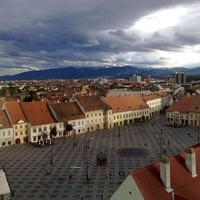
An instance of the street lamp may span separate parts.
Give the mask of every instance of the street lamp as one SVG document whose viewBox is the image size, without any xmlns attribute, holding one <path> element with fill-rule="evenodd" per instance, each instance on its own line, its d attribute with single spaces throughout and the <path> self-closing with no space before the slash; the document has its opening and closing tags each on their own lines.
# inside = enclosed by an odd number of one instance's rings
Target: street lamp
<svg viewBox="0 0 200 200">
<path fill-rule="evenodd" d="M 51 133 L 50 137 L 51 141 L 51 157 L 50 164 L 53 165 L 53 151 L 52 147 L 53 143 L 52 144 L 53 138 Z"/>
<path fill-rule="evenodd" d="M 73 128 L 72 132 L 73 131 L 72 135 L 73 143 L 73 147 L 77 146 L 76 145 L 75 141 L 76 133 L 76 132 Z"/>
<path fill-rule="evenodd" d="M 86 181 L 90 181 L 89 174 L 88 170 L 89 171 L 88 154 L 88 149 L 90 149 L 89 142 L 91 141 L 88 140 L 89 141 L 84 141 L 85 143 L 84 147 L 85 149 L 85 158 L 86 172 Z M 94 139 L 92 138 L 90 138 L 90 140 Z"/>
<path fill-rule="evenodd" d="M 89 141 L 85 141 L 85 147 L 84 145 L 85 151 L 85 158 L 86 172 L 86 181 L 90 181 L 88 173 L 88 149 L 90 148 L 89 145 Z"/>
<path fill-rule="evenodd" d="M 198 128 L 198 142 L 199 140 L 199 126 Z"/>
</svg>

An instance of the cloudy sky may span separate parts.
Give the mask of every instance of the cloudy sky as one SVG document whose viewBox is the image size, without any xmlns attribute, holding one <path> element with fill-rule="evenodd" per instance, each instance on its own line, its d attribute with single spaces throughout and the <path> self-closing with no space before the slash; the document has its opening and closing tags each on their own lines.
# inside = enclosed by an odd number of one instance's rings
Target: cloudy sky
<svg viewBox="0 0 200 200">
<path fill-rule="evenodd" d="M 128 65 L 140 67 L 195 67 L 200 66 L 200 0 L 91 0 L 0 0 L 0 75 L 13 74 L 17 74 L 25 71 L 52 68 L 72 66 L 80 67 L 85 66 L 121 66 Z"/>
</svg>

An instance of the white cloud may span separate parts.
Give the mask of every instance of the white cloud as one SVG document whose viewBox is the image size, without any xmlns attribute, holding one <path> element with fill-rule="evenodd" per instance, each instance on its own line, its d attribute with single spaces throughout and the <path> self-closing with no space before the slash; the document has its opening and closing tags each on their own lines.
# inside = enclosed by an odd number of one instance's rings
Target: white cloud
<svg viewBox="0 0 200 200">
<path fill-rule="evenodd" d="M 41 69 L 71 66 L 113 66 L 132 65 L 145 67 L 154 66 L 184 66 L 191 67 L 200 65 L 200 61 L 198 57 L 200 41 L 200 7 L 199 0 L 175 0 L 171 1 L 161 0 L 127 0 L 123 1 L 119 0 L 76 0 L 72 1 L 60 0 L 56 1 L 52 0 L 45 1 L 35 0 L 2 0 L 0 10 L 0 63 L 1 73 L 6 74 L 12 74 L 32 69 Z"/>
</svg>

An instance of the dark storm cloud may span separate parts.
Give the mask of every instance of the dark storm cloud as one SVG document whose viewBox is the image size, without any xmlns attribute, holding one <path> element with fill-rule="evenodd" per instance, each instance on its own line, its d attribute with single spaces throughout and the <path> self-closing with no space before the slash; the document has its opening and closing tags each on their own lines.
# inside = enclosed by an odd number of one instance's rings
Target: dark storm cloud
<svg viewBox="0 0 200 200">
<path fill-rule="evenodd" d="M 190 1 L 182 0 L 181 5 L 179 0 L 170 1 L 158 0 L 152 0 L 148 1 L 144 0 L 139 1 L 133 0 L 127 0 L 123 1 L 119 0 L 76 0 L 72 1 L 60 0 L 56 1 L 52 0 L 45 1 L 33 0 L 2 0 L 0 3 L 0 54 L 1 68 L 6 68 L 0 72 L 5 73 L 7 67 L 17 68 L 12 73 L 25 68 L 38 69 L 53 67 L 67 66 L 68 64 L 81 66 L 88 65 L 100 66 L 109 63 L 119 65 L 125 64 L 126 60 L 125 55 L 119 59 L 121 53 L 124 54 L 130 52 L 153 52 L 157 50 L 168 51 L 177 51 L 186 44 L 192 44 L 199 43 L 199 27 L 198 23 L 199 17 L 196 10 L 195 17 L 186 18 L 191 25 L 191 29 L 195 29 L 198 33 L 189 35 L 183 32 L 187 24 L 183 21 L 180 27 L 175 29 L 173 38 L 162 32 L 158 32 L 152 35 L 143 36 L 141 32 L 137 32 L 131 29 L 138 20 L 142 17 L 163 9 L 172 8 L 178 6 L 191 6 L 199 1 Z M 173 41 L 175 38 L 180 44 Z"/>
</svg>

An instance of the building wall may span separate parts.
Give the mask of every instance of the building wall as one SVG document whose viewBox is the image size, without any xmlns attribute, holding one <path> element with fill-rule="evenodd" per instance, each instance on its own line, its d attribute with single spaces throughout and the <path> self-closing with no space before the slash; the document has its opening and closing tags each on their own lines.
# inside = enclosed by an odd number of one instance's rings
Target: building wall
<svg viewBox="0 0 200 200">
<path fill-rule="evenodd" d="M 75 132 L 77 134 L 85 133 L 86 131 L 86 119 L 84 118 L 85 119 L 72 120 L 68 122 L 68 123 L 72 125 Z"/>
<path fill-rule="evenodd" d="M 18 123 L 13 125 L 13 141 L 14 139 L 13 143 L 16 144 L 20 144 L 28 142 L 28 124 L 21 120 L 19 120 Z"/>
<path fill-rule="evenodd" d="M 104 129 L 104 110 L 96 110 L 88 112 L 85 113 L 86 117 L 86 132 L 88 132 L 95 131 L 100 129 Z"/>
<path fill-rule="evenodd" d="M 5 129 L 1 129 L 0 132 L 0 148 L 3 147 L 13 145 L 13 128 L 7 128 Z"/>
<path fill-rule="evenodd" d="M 147 100 L 146 102 L 147 104 L 150 108 L 150 116 L 151 118 L 156 116 L 159 115 L 162 108 L 162 99 L 160 98 L 156 98 L 158 99 Z"/>
</svg>

